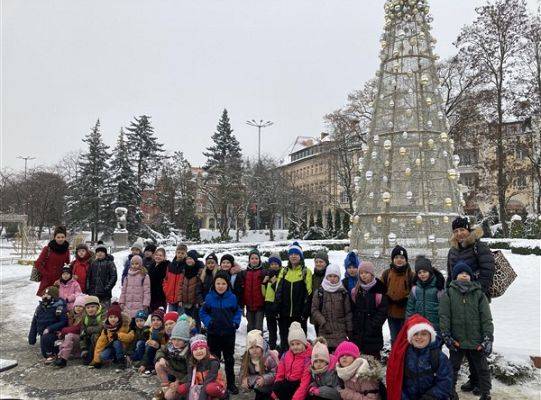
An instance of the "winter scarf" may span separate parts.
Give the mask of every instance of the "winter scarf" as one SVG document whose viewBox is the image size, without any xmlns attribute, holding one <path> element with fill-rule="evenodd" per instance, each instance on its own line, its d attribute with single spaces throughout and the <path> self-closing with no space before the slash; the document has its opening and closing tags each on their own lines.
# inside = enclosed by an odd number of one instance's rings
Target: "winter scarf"
<svg viewBox="0 0 541 400">
<path fill-rule="evenodd" d="M 362 373 L 366 374 L 369 370 L 368 361 L 360 357 L 355 359 L 352 364 L 346 367 L 341 367 L 338 363 L 336 366 L 336 370 L 338 377 L 344 381 L 350 380 L 355 376 L 357 379 Z"/>
<path fill-rule="evenodd" d="M 344 286 L 342 284 L 339 280 L 336 284 L 332 284 L 329 280 L 325 279 L 322 282 L 322 287 L 325 291 L 333 293 L 337 291 Z"/>
<path fill-rule="evenodd" d="M 352 293 L 351 292 L 355 287 L 356 286 L 359 279 L 358 276 L 352 277 L 346 272 L 345 280 L 346 280 L 348 292 Z"/>
<path fill-rule="evenodd" d="M 374 276 L 373 279 L 370 283 L 366 284 L 362 283 L 361 279 L 360 281 L 359 279 L 359 285 L 362 289 L 362 290 L 366 292 L 370 290 L 373 286 L 374 287 L 377 282 L 376 278 Z"/>
<path fill-rule="evenodd" d="M 186 357 L 189 352 L 189 347 L 190 346 L 186 345 L 181 349 L 176 348 L 170 341 L 166 345 L 166 349 L 167 353 L 170 357 L 172 359 L 178 360 Z"/>
<path fill-rule="evenodd" d="M 69 250 L 69 245 L 68 241 L 63 241 L 65 242 L 61 245 L 58 244 L 55 240 L 51 240 L 48 245 L 48 246 L 51 250 L 52 251 L 59 254 L 62 254 Z"/>
<path fill-rule="evenodd" d="M 192 266 L 186 265 L 184 270 L 185 276 L 186 279 L 190 279 L 198 275 L 199 267 L 200 266 L 198 262 L 197 262 Z"/>
</svg>

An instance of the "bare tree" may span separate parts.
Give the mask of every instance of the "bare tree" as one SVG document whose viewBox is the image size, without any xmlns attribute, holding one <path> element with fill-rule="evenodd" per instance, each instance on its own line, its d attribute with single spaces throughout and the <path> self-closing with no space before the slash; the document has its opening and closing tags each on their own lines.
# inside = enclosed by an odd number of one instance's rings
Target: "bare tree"
<svg viewBox="0 0 541 400">
<path fill-rule="evenodd" d="M 496 124 L 495 132 L 499 211 L 504 235 L 508 235 L 508 230 L 506 206 L 506 192 L 511 182 L 507 178 L 505 168 L 505 151 L 503 126 L 504 120 L 511 110 L 512 79 L 511 75 L 519 63 L 518 55 L 522 50 L 524 45 L 523 38 L 527 21 L 527 13 L 525 0 L 499 0 L 476 9 L 477 17 L 473 24 L 463 28 L 456 43 L 461 55 L 467 62 L 470 68 L 478 70 L 482 77 L 486 90 L 493 93 L 492 101 L 487 102 L 487 118 Z"/>
</svg>

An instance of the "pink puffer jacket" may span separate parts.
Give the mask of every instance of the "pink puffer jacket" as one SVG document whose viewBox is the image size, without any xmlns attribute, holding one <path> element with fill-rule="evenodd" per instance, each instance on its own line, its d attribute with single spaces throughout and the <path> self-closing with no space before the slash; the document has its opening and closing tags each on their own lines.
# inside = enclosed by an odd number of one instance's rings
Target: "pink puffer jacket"
<svg viewBox="0 0 541 400">
<path fill-rule="evenodd" d="M 82 294 L 80 286 L 78 282 L 72 278 L 68 282 L 64 283 L 61 281 L 59 281 L 59 297 L 65 300 L 67 304 L 68 311 L 71 311 L 73 309 L 75 300 L 78 295 Z"/>
<path fill-rule="evenodd" d="M 294 354 L 289 350 L 283 354 L 278 365 L 275 382 L 279 382 L 284 380 L 291 381 L 300 381 L 300 385 L 294 394 L 291 400 L 304 400 L 308 394 L 311 378 L 310 371 L 310 367 L 312 348 L 309 343 L 308 343 L 304 352 L 298 354 Z"/>
<path fill-rule="evenodd" d="M 130 318 L 134 318 L 137 311 L 144 309 L 149 307 L 151 298 L 150 279 L 145 268 L 141 269 L 136 269 L 130 268 L 122 286 L 121 294 L 119 302 L 122 307 L 124 312 L 128 314 Z"/>
</svg>

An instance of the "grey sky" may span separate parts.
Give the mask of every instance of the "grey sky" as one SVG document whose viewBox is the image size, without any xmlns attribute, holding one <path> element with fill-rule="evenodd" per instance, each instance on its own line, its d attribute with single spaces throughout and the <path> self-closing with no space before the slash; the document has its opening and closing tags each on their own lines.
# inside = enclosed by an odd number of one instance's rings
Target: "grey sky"
<svg viewBox="0 0 541 400">
<path fill-rule="evenodd" d="M 195 167 L 204 163 L 202 152 L 209 144 L 223 107 L 229 110 L 233 128 L 246 156 L 257 156 L 257 129 L 244 125 L 246 119 L 271 119 L 276 125 L 264 130 L 261 152 L 283 157 L 297 135 L 315 136 L 324 129 L 322 116 L 345 103 L 347 93 L 360 86 L 374 75 L 378 64 L 379 37 L 383 28 L 383 0 L 377 0 L 250 0 L 158 1 L 2 0 L 2 167 L 23 168 L 19 155 L 29 155 L 37 158 L 31 165 L 55 163 L 66 152 L 84 147 L 81 140 L 99 116 L 106 143 L 113 146 L 121 126 L 126 126 L 134 115 L 150 114 L 159 139 L 169 151 L 182 150 Z M 454 53 L 453 43 L 461 26 L 474 20 L 474 6 L 483 4 L 484 0 L 431 0 L 435 20 L 433 33 L 438 40 L 435 51 L 443 58 Z M 529 0 L 529 5 L 533 10 L 538 0 Z"/>
</svg>

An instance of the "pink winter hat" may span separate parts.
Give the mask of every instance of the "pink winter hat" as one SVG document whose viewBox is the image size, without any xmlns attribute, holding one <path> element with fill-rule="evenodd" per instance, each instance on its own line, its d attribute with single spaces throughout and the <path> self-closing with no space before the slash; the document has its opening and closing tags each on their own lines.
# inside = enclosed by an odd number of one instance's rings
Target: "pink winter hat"
<svg viewBox="0 0 541 400">
<path fill-rule="evenodd" d="M 85 303 L 87 296 L 83 294 L 78 296 L 77 296 L 74 302 L 74 307 L 76 306 L 80 306 L 85 307 Z"/>
<path fill-rule="evenodd" d="M 334 353 L 334 355 L 338 361 L 342 356 L 349 356 L 347 355 L 354 357 L 355 359 L 360 357 L 360 351 L 358 347 L 353 343 L 348 341 L 344 341 L 339 344 Z"/>
<path fill-rule="evenodd" d="M 371 275 L 375 276 L 375 268 L 373 263 L 369 261 L 362 261 L 359 267 L 359 274 L 362 272 L 370 273 Z"/>
<path fill-rule="evenodd" d="M 328 347 L 323 343 L 318 341 L 314 346 L 312 350 L 311 359 L 312 365 L 316 360 L 320 360 L 326 362 L 328 365 L 330 362 L 330 357 Z"/>
</svg>

